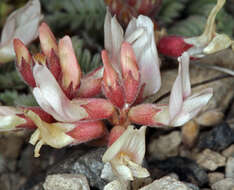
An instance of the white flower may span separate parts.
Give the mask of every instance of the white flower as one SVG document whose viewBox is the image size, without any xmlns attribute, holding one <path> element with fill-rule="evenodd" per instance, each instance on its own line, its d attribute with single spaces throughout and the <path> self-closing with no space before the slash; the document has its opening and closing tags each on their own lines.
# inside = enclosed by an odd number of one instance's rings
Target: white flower
<svg viewBox="0 0 234 190">
<path fill-rule="evenodd" d="M 39 23 L 42 18 L 41 10 L 40 5 L 40 1 L 38 0 L 31 0 L 23 7 L 13 12 L 7 19 L 6 23 L 3 28 L 2 33 L 0 45 L 0 62 L 3 63 L 13 60 L 15 56 L 15 54 L 13 46 L 13 42 L 14 38 L 18 38 L 26 44 L 28 44 L 38 36 L 38 29 Z"/>
<path fill-rule="evenodd" d="M 124 133 L 110 146 L 103 156 L 103 162 L 110 162 L 114 171 L 120 179 L 129 180 L 133 180 L 135 176 L 136 177 L 141 178 L 148 177 L 149 173 L 145 168 L 141 167 L 145 152 L 145 133 L 146 127 L 144 126 L 139 129 L 133 129 L 133 126 L 128 126 L 128 127 Z"/>
<path fill-rule="evenodd" d="M 141 104 L 131 108 L 128 115 L 131 121 L 134 123 L 151 126 L 180 126 L 184 124 L 196 116 L 199 111 L 208 103 L 213 94 L 213 90 L 210 88 L 205 89 L 200 92 L 191 95 L 191 88 L 189 76 L 189 55 L 186 51 L 182 56 L 178 58 L 179 64 L 179 68 L 178 75 L 173 85 L 171 92 L 169 101 L 169 105 L 145 104 Z"/>
<path fill-rule="evenodd" d="M 133 48 L 134 52 L 136 56 L 138 65 L 140 70 L 141 78 L 141 84 L 146 84 L 144 88 L 144 97 L 152 94 L 157 92 L 161 85 L 161 80 L 159 68 L 159 59 L 155 43 L 154 34 L 154 27 L 152 21 L 148 17 L 141 15 L 137 18 L 132 18 L 126 30 L 125 35 L 122 28 L 115 17 L 112 18 L 108 10 L 107 11 L 105 21 L 104 29 L 105 39 L 105 48 L 108 52 L 112 64 L 117 71 L 120 72 L 120 52 L 121 46 L 124 41 L 129 42 Z"/>
<path fill-rule="evenodd" d="M 182 54 L 182 56 L 178 58 L 179 64 L 179 68 L 178 75 L 173 85 L 171 92 L 169 103 L 169 112 L 170 120 L 169 125 L 176 126 L 180 126 L 182 125 L 197 115 L 197 114 L 208 102 L 212 96 L 213 95 L 213 91 L 211 88 L 205 89 L 200 92 L 191 95 L 191 87 L 189 73 L 189 56 L 187 52 L 186 52 Z"/>
<path fill-rule="evenodd" d="M 27 122 L 24 118 L 17 116 L 17 114 L 22 114 L 23 112 L 22 110 L 12 107 L 4 106 L 0 106 L 0 121 L 1 119 L 0 126 L 0 132 L 3 131 L 8 131 L 16 129 L 17 126 L 24 124 Z"/>
</svg>

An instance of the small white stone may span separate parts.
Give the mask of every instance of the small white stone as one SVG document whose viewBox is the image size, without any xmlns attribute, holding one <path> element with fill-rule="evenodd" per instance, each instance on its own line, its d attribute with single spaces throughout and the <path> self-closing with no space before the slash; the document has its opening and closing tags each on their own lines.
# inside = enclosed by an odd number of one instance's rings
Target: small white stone
<svg viewBox="0 0 234 190">
<path fill-rule="evenodd" d="M 87 179 L 86 178 L 84 175 L 76 174 L 56 174 L 54 175 L 48 175 L 44 184 L 43 185 L 44 189 L 47 190 L 90 190 Z"/>
<path fill-rule="evenodd" d="M 234 180 L 231 178 L 226 178 L 224 179 L 219 181 L 215 183 L 211 186 L 212 190 L 233 190 L 234 188 Z"/>
<path fill-rule="evenodd" d="M 226 158 L 220 154 L 216 152 L 212 151 L 209 149 L 205 149 L 204 151 L 198 154 L 196 160 L 199 165 L 206 169 L 211 170 L 209 171 L 214 171 L 219 167 L 225 166 L 225 164 Z"/>
<path fill-rule="evenodd" d="M 140 189 L 141 190 L 193 190 L 187 186 L 183 183 L 179 181 L 174 178 L 169 176 L 166 176 L 158 180 L 156 180 L 152 183 Z"/>
<path fill-rule="evenodd" d="M 224 179 L 224 174 L 220 172 L 212 172 L 208 174 L 209 181 L 210 185 L 211 185 L 223 179 Z"/>
</svg>

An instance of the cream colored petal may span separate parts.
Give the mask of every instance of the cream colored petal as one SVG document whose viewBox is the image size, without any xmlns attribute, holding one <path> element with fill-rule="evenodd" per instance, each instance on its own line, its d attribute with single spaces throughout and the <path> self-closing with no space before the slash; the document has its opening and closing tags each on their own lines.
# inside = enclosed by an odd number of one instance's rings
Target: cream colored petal
<svg viewBox="0 0 234 190">
<path fill-rule="evenodd" d="M 52 124 L 47 123 L 41 120 L 39 116 L 33 112 L 31 111 L 29 111 L 24 114 L 33 121 L 38 128 L 33 134 L 29 142 L 34 145 L 36 146 L 34 154 L 36 158 L 37 157 L 41 154 L 39 154 L 40 149 L 43 144 L 46 144 L 54 148 L 61 148 L 70 144 L 75 140 L 66 134 L 67 131 L 63 128 L 60 127 L 60 125 L 56 125 L 56 123 Z"/>
<path fill-rule="evenodd" d="M 122 165 L 115 165 L 117 166 L 113 166 L 116 171 L 118 176 L 122 179 L 126 180 L 130 180 L 130 181 L 134 180 L 134 178 L 131 170 L 128 166 Z"/>
<path fill-rule="evenodd" d="M 27 122 L 26 120 L 18 116 L 14 115 L 8 115 L 4 116 L 0 116 L 0 132 L 3 131 L 8 131 L 15 130 L 17 126 L 18 126 Z"/>
<path fill-rule="evenodd" d="M 145 151 L 145 135 L 146 127 L 144 126 L 139 129 L 133 129 L 133 126 L 130 125 L 125 131 L 107 150 L 103 156 L 102 160 L 105 162 L 109 162 L 110 161 L 120 153 L 122 153 L 122 152 L 129 155 L 130 156 L 132 161 L 137 163 L 140 164 L 142 163 L 144 157 Z"/>
<path fill-rule="evenodd" d="M 231 46 L 232 42 L 232 40 L 225 34 L 216 34 L 216 35 L 208 45 L 204 48 L 203 52 L 206 54 L 211 54 L 225 49 Z"/>
<path fill-rule="evenodd" d="M 123 160 L 125 161 L 127 166 L 131 171 L 132 175 L 137 178 L 144 178 L 149 176 L 150 175 L 148 171 L 140 165 L 135 163 L 136 162 L 133 162 L 127 158 L 128 159 Z"/>
</svg>

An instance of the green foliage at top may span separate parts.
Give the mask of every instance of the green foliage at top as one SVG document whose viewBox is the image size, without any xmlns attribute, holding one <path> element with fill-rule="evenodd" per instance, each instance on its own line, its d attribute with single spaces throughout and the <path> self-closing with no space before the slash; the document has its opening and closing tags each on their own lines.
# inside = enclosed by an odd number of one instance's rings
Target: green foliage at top
<svg viewBox="0 0 234 190">
<path fill-rule="evenodd" d="M 46 16 L 46 19 L 49 23 L 51 27 L 56 28 L 60 28 L 67 27 L 71 30 L 75 30 L 82 27 L 86 30 L 95 30 L 93 29 L 99 30 L 102 28 L 104 20 L 105 12 L 105 5 L 103 0 L 49 0 L 41 0 L 43 7 L 48 13 Z"/>
<path fill-rule="evenodd" d="M 162 3 L 162 5 L 157 19 L 159 23 L 161 23 L 165 26 L 167 26 L 173 22 L 174 20 L 174 19 L 178 18 L 181 14 L 181 13 L 185 7 L 185 3 L 187 0 L 176 1 L 174 0 L 163 0 Z"/>
</svg>

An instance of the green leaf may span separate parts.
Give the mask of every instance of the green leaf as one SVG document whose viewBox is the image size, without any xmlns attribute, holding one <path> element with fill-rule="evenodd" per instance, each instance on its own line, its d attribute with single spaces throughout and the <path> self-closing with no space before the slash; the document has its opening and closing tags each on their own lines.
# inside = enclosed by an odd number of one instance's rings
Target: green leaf
<svg viewBox="0 0 234 190">
<path fill-rule="evenodd" d="M 0 94 L 0 100 L 4 105 L 11 106 L 36 106 L 37 104 L 36 100 L 34 99 L 33 95 L 29 94 L 20 94 L 15 90 L 11 90 L 13 91 L 6 90 Z"/>
<path fill-rule="evenodd" d="M 82 40 L 75 36 L 76 37 L 72 37 L 72 41 L 75 52 L 79 63 L 83 72 L 86 73 L 87 73 L 91 71 L 100 66 L 101 66 L 101 59 L 100 54 L 96 53 L 93 56 L 92 54 L 89 50 L 83 47 L 84 45 L 83 40 Z"/>
<path fill-rule="evenodd" d="M 162 6 L 159 13 L 158 18 L 159 22 L 160 22 L 164 25 L 168 25 L 172 23 L 174 19 L 180 16 L 180 14 L 184 8 L 185 4 L 185 1 L 166 0 L 165 0 L 162 2 Z"/>
<path fill-rule="evenodd" d="M 47 14 L 45 19 L 48 21 L 50 26 L 55 29 L 57 29 L 69 26 L 68 27 L 73 30 L 78 29 L 78 27 L 84 27 L 85 30 L 100 30 L 103 25 L 104 21 L 105 13 L 105 4 L 103 0 L 94 0 L 91 2 L 87 0 L 65 0 L 55 1 L 41 0 L 42 6 L 46 9 L 49 14 Z"/>
</svg>

